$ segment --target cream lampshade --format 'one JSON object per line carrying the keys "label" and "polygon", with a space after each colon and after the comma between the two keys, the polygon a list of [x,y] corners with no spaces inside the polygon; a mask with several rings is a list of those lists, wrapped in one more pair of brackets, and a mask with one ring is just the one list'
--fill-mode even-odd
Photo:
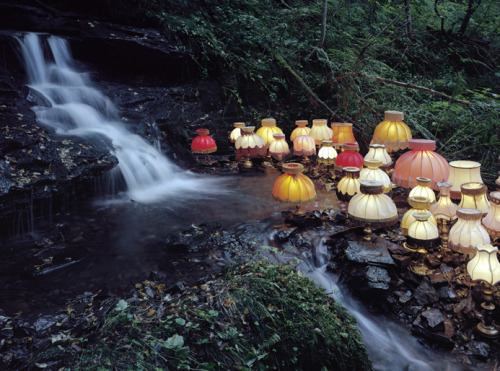
{"label": "cream lampshade", "polygon": [[437,184],[440,190],[440,196],[438,201],[430,206],[430,210],[433,215],[438,219],[444,219],[448,221],[455,217],[456,211],[459,207],[451,201],[449,190],[453,184],[446,182],[441,182]]}
{"label": "cream lampshade", "polygon": [[484,183],[481,177],[480,170],[481,164],[478,162],[461,160],[459,161],[454,161],[449,163],[450,167],[450,174],[448,178],[447,182],[453,184],[450,193],[451,198],[456,199],[461,199],[461,191],[460,187],[462,184],[471,182]]}
{"label": "cream lampshade", "polygon": [[489,195],[490,203],[490,209],[488,213],[482,220],[482,224],[489,234],[493,240],[500,238],[500,192],[493,192]]}
{"label": "cream lampshade", "polygon": [[342,177],[337,186],[337,197],[342,201],[349,201],[355,194],[360,193],[360,183],[359,179],[360,173],[360,169],[356,167],[344,167],[342,170]]}
{"label": "cream lampshade", "polygon": [[293,142],[296,137],[304,135],[309,135],[311,130],[308,126],[307,128],[308,121],[306,120],[299,120],[295,121],[296,126],[298,127],[294,129],[291,134],[290,140]]}
{"label": "cream lampshade", "polygon": [[417,177],[416,180],[417,185],[410,191],[409,196],[410,197],[416,196],[425,197],[429,198],[430,202],[433,203],[437,200],[433,191],[430,187],[431,181],[429,178],[421,177]]}
{"label": "cream lampshade", "polygon": [[488,212],[490,208],[490,204],[488,200],[486,195],[487,187],[483,183],[472,182],[468,183],[465,183],[460,186],[461,192],[461,201],[458,207],[461,208],[470,208],[480,210],[483,214],[484,217]]}
{"label": "cream lampshade", "polygon": [[259,157],[264,158],[267,153],[267,146],[263,138],[254,132],[255,128],[254,126],[249,126],[241,128],[241,136],[237,139],[235,143],[236,153],[236,157],[239,161],[244,157],[247,159],[244,165],[246,167],[251,167],[252,165],[250,158],[254,158]]}
{"label": "cream lampshade", "polygon": [[331,123],[332,135],[331,140],[335,143],[343,144],[346,143],[351,143],[356,142],[353,132],[351,123]]}
{"label": "cream lampshade", "polygon": [[361,169],[360,174],[360,180],[374,180],[382,182],[384,191],[384,193],[389,193],[392,189],[392,184],[390,179],[388,175],[382,170],[379,168],[382,166],[382,162],[378,160],[364,160],[364,164],[365,168]]}
{"label": "cream lampshade", "polygon": [[247,125],[243,122],[238,122],[234,123],[234,128],[231,133],[230,136],[230,141],[231,143],[235,143],[237,139],[241,136],[241,128],[246,126]]}
{"label": "cream lampshade", "polygon": [[290,154],[290,150],[288,144],[285,139],[285,134],[281,134],[277,133],[279,134],[274,134],[273,136],[275,140],[270,143],[269,148],[269,155],[273,156],[279,160],[279,164],[281,167],[282,163],[283,156]]}
{"label": "cream lampshade", "polygon": [[298,156],[303,156],[306,163],[308,161],[307,157],[316,154],[316,149],[315,142],[314,138],[308,135],[303,135],[295,138],[293,145],[294,154]]}
{"label": "cream lampshade", "polygon": [[389,152],[397,151],[408,147],[408,142],[412,137],[409,127],[403,122],[404,116],[402,112],[396,111],[385,111],[384,115],[384,119],[375,129],[372,142],[376,144],[386,144],[388,153]]}
{"label": "cream lampshade", "polygon": [[457,219],[458,219],[454,226],[450,229],[448,245],[451,249],[460,253],[472,255],[475,254],[475,246],[479,244],[490,244],[490,238],[487,231],[481,224],[482,213],[478,210],[474,209],[461,209],[459,208],[456,213]]}
{"label": "cream lampshade", "polygon": [[429,220],[433,215],[429,212],[424,210],[421,210],[413,212],[412,217],[414,220],[410,225],[408,229],[408,237],[410,237],[410,245],[412,244],[411,239],[418,241],[416,244],[420,247],[429,248],[432,243],[436,243],[439,238],[439,233],[437,227],[434,223]]}
{"label": "cream lampshade", "polygon": [[333,142],[330,140],[325,140],[322,142],[322,146],[318,153],[318,154],[317,158],[318,162],[326,165],[333,165],[338,154],[333,146]]}
{"label": "cream lampshade", "polygon": [[270,144],[274,139],[273,135],[276,134],[283,134],[282,130],[276,126],[276,120],[273,118],[266,118],[261,121],[261,122],[262,127],[257,130],[257,134],[261,136],[264,140],[266,144]]}
{"label": "cream lampshade", "polygon": [[317,146],[321,145],[322,141],[325,140],[331,140],[332,136],[332,131],[327,125],[327,120],[321,119],[315,119],[314,121],[313,119],[312,127],[310,132],[309,135],[314,138],[315,141]]}
{"label": "cream lampshade", "polygon": [[386,146],[383,144],[370,144],[368,153],[365,155],[364,160],[378,160],[382,162],[382,167],[380,168],[384,168],[387,169],[392,164],[392,160],[386,149]]}
{"label": "cream lampshade", "polygon": [[[400,227],[401,231],[404,235],[408,235],[408,228],[415,220],[413,213],[417,211],[429,211],[431,205],[430,200],[426,197],[417,196],[413,196],[408,199],[409,204],[412,208],[405,213],[401,221]],[[437,222],[435,217],[431,213],[427,220],[437,227]]]}

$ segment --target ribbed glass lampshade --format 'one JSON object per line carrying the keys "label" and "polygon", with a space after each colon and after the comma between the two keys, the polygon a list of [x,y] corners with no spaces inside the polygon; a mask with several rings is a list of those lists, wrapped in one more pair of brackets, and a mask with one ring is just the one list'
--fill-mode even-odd
{"label": "ribbed glass lampshade", "polygon": [[483,227],[487,230],[492,239],[500,238],[500,192],[493,192],[489,195],[490,205],[490,209],[487,215],[482,219],[482,223]]}
{"label": "ribbed glass lampshade", "polygon": [[451,198],[456,199],[461,199],[461,190],[460,186],[465,183],[475,182],[480,183],[484,183],[482,180],[480,171],[481,165],[479,162],[462,160],[450,162],[450,173],[447,182],[453,184],[450,193]]}
{"label": "ribbed glass lampshade", "polygon": [[429,178],[421,177],[417,177],[416,182],[416,186],[410,191],[409,196],[410,197],[418,196],[422,197],[426,197],[429,198],[430,202],[433,203],[437,200],[433,191],[430,187],[431,181]]}
{"label": "ribbed glass lampshade", "polygon": [[442,182],[437,184],[440,190],[440,196],[437,202],[431,205],[430,208],[431,213],[438,219],[444,219],[448,221],[455,217],[456,211],[459,207],[451,201],[450,194],[450,189],[453,184],[446,182]]}
{"label": "ribbed glass lampshade", "polygon": [[479,244],[490,244],[490,238],[487,231],[481,224],[482,215],[480,211],[475,209],[459,209],[456,211],[457,221],[450,230],[448,243],[450,248],[455,251],[465,254],[475,254],[475,246]]}
{"label": "ribbed glass lampshade", "polygon": [[386,144],[388,152],[391,152],[407,148],[408,146],[408,142],[412,137],[409,127],[403,122],[404,116],[402,112],[396,111],[385,111],[384,115],[384,119],[375,129],[372,142],[376,144]]}
{"label": "ribbed glass lampshade", "polygon": [[270,143],[269,148],[269,154],[273,156],[282,156],[287,155],[291,152],[290,151],[288,144],[285,139],[285,135],[283,134],[274,134],[273,137],[274,137],[274,141]]}
{"label": "ribbed glass lampshade", "polygon": [[197,129],[196,132],[198,136],[194,138],[191,144],[191,152],[199,154],[208,154],[217,151],[217,148],[215,140],[209,136],[209,129]]}
{"label": "ribbed glass lampshade", "polygon": [[386,146],[383,144],[370,144],[368,153],[365,155],[364,160],[378,160],[382,162],[382,167],[388,167],[392,164],[392,160],[386,149]]}
{"label": "ribbed glass lampshade", "polygon": [[234,128],[231,133],[230,136],[230,141],[231,143],[235,143],[237,139],[241,136],[241,128],[246,126],[247,125],[243,122],[238,122],[234,123]]}
{"label": "ribbed glass lampshade", "polygon": [[331,127],[333,134],[331,139],[333,143],[340,143],[338,144],[351,143],[356,142],[353,132],[351,123],[331,123]]}
{"label": "ribbed glass lampshade", "polygon": [[337,157],[335,161],[335,165],[340,171],[344,167],[357,167],[361,169],[363,166],[363,157],[358,151],[359,147],[357,143],[345,143],[343,146],[343,151]]}
{"label": "ribbed glass lampshade", "polygon": [[283,165],[283,169],[285,173],[281,175],[275,180],[273,188],[273,198],[278,202],[297,206],[309,203],[316,199],[316,193],[314,185],[311,179],[301,173],[304,169],[303,165],[298,163],[288,163]]}
{"label": "ribbed glass lampshade", "polygon": [[408,228],[408,236],[415,240],[420,241],[428,241],[437,240],[439,237],[439,233],[436,225],[430,221],[432,214],[427,211],[421,210],[413,212],[412,216],[414,220]]}
{"label": "ribbed glass lampshade", "polygon": [[498,248],[489,244],[478,244],[476,247],[477,252],[473,259],[467,264],[467,271],[473,281],[484,281],[488,283],[492,286],[500,282],[500,264],[497,256],[498,252]]}
{"label": "ribbed glass lampshade", "polygon": [[294,154],[298,156],[310,156],[316,154],[316,149],[315,142],[314,138],[308,135],[303,135],[295,138],[293,142],[293,146]]}
{"label": "ribbed glass lampshade", "polygon": [[383,194],[382,182],[366,180],[364,181],[360,181],[360,193],[353,196],[349,203],[347,213],[349,218],[352,220],[365,225],[367,224],[375,228],[390,226],[396,224],[398,220],[398,215],[396,206],[391,198]]}
{"label": "ribbed glass lampshade", "polygon": [[329,140],[326,140],[322,142],[322,146],[318,152],[317,161],[326,165],[333,165],[338,154],[333,146],[333,142]]}
{"label": "ribbed glass lampshade", "polygon": [[460,208],[470,208],[480,210],[484,216],[487,214],[490,208],[490,204],[487,197],[487,187],[482,183],[472,182],[470,183],[465,183],[461,185],[461,201],[458,206]]}
{"label": "ribbed glass lampshade", "polygon": [[235,144],[236,152],[236,156],[238,160],[246,156],[251,158],[260,157],[265,157],[267,153],[267,146],[263,138],[254,132],[255,128],[254,126],[249,126],[241,128],[241,136],[237,140]]}
{"label": "ribbed glass lampshade", "polygon": [[442,156],[435,152],[436,144],[434,140],[414,139],[409,140],[409,147],[411,151],[405,153],[396,161],[392,178],[394,183],[405,188],[413,188],[416,184],[417,177],[425,177],[431,179],[431,188],[438,190],[437,183],[447,181],[450,172],[450,168],[447,161]]}
{"label": "ribbed glass lampshade", "polygon": [[390,179],[388,175],[382,170],[379,168],[382,166],[382,162],[378,160],[364,160],[364,164],[365,168],[361,169],[360,174],[360,180],[374,180],[382,182],[384,191],[384,193],[389,193],[392,189],[392,184]]}
{"label": "ribbed glass lampshade", "polygon": [[[412,208],[405,213],[401,221],[400,227],[401,231],[404,235],[408,235],[408,229],[412,222],[416,221],[415,220],[413,213],[417,211],[429,211],[431,205],[430,200],[426,197],[415,196],[413,197],[409,197],[408,202]],[[437,227],[437,220],[431,213],[427,220],[433,224]]]}
{"label": "ribbed glass lampshade", "polygon": [[360,180],[359,182],[360,169],[356,167],[344,167],[342,171],[342,177],[337,186],[337,191],[336,189],[337,197],[342,201],[349,201],[355,194],[360,193]]}
{"label": "ribbed glass lampshade", "polygon": [[325,140],[331,140],[332,136],[332,131],[327,125],[327,120],[321,119],[315,119],[312,123],[312,127],[310,132],[309,135],[314,138],[317,146],[321,145],[322,141]]}
{"label": "ribbed glass lampshade", "polygon": [[266,144],[270,144],[274,139],[273,135],[276,134],[283,134],[282,130],[276,126],[276,120],[273,118],[266,118],[261,121],[261,122],[262,127],[257,130],[257,134],[261,136],[264,140]]}
{"label": "ribbed glass lampshade", "polygon": [[307,128],[308,121],[306,120],[296,120],[295,123],[298,126],[292,131],[290,139],[292,143],[294,141],[296,137],[304,135],[309,135],[311,130],[308,126]]}

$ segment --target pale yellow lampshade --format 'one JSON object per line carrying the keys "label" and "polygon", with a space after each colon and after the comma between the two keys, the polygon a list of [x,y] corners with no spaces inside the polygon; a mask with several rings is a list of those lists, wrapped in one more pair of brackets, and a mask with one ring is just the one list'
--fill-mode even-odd
{"label": "pale yellow lampshade", "polygon": [[336,193],[338,198],[343,201],[349,201],[355,194],[360,193],[360,180],[359,182],[360,169],[356,167],[344,167],[342,170],[342,177],[337,185],[337,189]]}
{"label": "pale yellow lampshade", "polygon": [[478,244],[476,247],[477,252],[475,256],[467,265],[467,271],[473,281],[484,281],[488,283],[492,286],[500,282],[500,264],[497,256],[498,248],[489,244]]}
{"label": "pale yellow lampshade", "polygon": [[298,126],[292,132],[290,138],[291,141],[293,142],[296,137],[304,135],[309,135],[311,130],[308,126],[307,128],[308,121],[306,120],[296,120],[295,123]]}
{"label": "pale yellow lampshade", "polygon": [[331,123],[332,135],[331,140],[335,143],[343,144],[346,143],[351,143],[356,142],[353,132],[351,123]]}
{"label": "pale yellow lampshade", "polygon": [[231,143],[235,143],[237,139],[241,136],[241,128],[246,126],[247,125],[243,122],[238,122],[234,123],[234,128],[231,133],[230,136],[230,141]]}
{"label": "pale yellow lampshade", "polygon": [[283,134],[274,134],[274,141],[270,143],[269,148],[269,154],[273,156],[282,156],[287,155],[291,152],[290,151],[288,144],[285,139],[285,135]]}
{"label": "pale yellow lampshade", "polygon": [[313,181],[301,172],[304,170],[303,165],[298,163],[288,163],[283,165],[283,170],[285,173],[279,176],[275,181],[273,187],[273,198],[278,202],[297,206],[309,203],[316,199],[316,193]]}
{"label": "pale yellow lampshade", "polygon": [[402,112],[396,111],[385,111],[384,115],[384,119],[375,129],[372,141],[376,144],[385,144],[389,152],[400,150],[408,147],[408,142],[412,137],[409,127],[403,122],[404,116]]}
{"label": "pale yellow lampshade", "polygon": [[325,140],[322,142],[322,146],[320,149],[318,153],[317,159],[319,163],[322,163],[326,165],[333,165],[338,154],[333,146],[333,142],[329,140]]}
{"label": "pale yellow lampshade", "polygon": [[487,198],[486,191],[487,193],[487,187],[483,183],[471,182],[462,184],[460,188],[461,190],[461,201],[458,207],[461,208],[470,208],[480,210],[483,214],[484,217],[488,212],[490,208],[490,204]]}
{"label": "pale yellow lampshade", "polygon": [[267,153],[267,146],[264,139],[254,132],[255,128],[254,126],[249,126],[241,128],[241,136],[237,139],[235,144],[236,152],[236,156],[238,160],[245,156],[253,158],[256,157],[265,157]]}
{"label": "pale yellow lampshade", "polygon": [[480,183],[484,183],[482,180],[480,171],[481,165],[479,162],[462,160],[458,161],[453,161],[449,163],[450,167],[450,173],[447,182],[453,184],[450,193],[451,198],[456,199],[461,199],[461,190],[460,186],[465,183],[475,182]]}
{"label": "pale yellow lampshade", "polygon": [[450,194],[450,189],[453,184],[446,182],[441,182],[436,184],[440,190],[440,196],[437,202],[431,205],[430,208],[431,213],[438,219],[444,219],[448,221],[455,217],[456,211],[459,207],[451,201]]}
{"label": "pale yellow lampshade", "polygon": [[365,155],[364,160],[378,160],[382,162],[382,166],[384,167],[388,167],[392,164],[392,160],[386,149],[386,145],[382,144],[370,144],[368,153]]}
{"label": "pale yellow lampshade", "polygon": [[278,133],[283,134],[282,130],[276,126],[276,120],[273,118],[266,118],[261,121],[261,123],[262,127],[257,130],[257,134],[261,136],[264,140],[266,144],[270,144],[274,140],[273,135]]}
{"label": "pale yellow lampshade", "polygon": [[382,162],[378,160],[372,160],[364,160],[364,164],[365,168],[361,169],[360,174],[360,180],[374,180],[382,182],[383,186],[384,193],[389,193],[392,189],[392,183],[388,175],[382,170],[379,168],[382,166]]}
{"label": "pale yellow lampshade", "polygon": [[482,223],[483,227],[487,230],[492,239],[500,238],[500,192],[493,192],[489,195],[490,203],[490,209],[487,215],[482,219]]}
{"label": "pale yellow lampshade", "polygon": [[414,240],[425,241],[437,240],[439,237],[439,233],[436,225],[429,220],[433,216],[430,212],[422,210],[418,211],[414,211],[412,216],[414,220],[410,225],[408,229],[408,236],[414,239]]}
{"label": "pale yellow lampshade", "polygon": [[312,127],[310,132],[309,135],[314,138],[317,146],[321,145],[322,141],[325,140],[331,140],[332,136],[332,131],[327,125],[327,120],[321,119],[315,119],[312,123]]}
{"label": "pale yellow lampshade", "polygon": [[[401,221],[400,227],[401,231],[404,235],[408,235],[408,229],[411,224],[415,221],[413,214],[417,211],[429,211],[431,205],[430,200],[426,197],[416,196],[412,196],[414,197],[409,197],[408,202],[412,208],[405,213]],[[437,221],[435,217],[431,213],[427,220],[437,227]]]}
{"label": "pale yellow lampshade", "polygon": [[316,151],[315,142],[314,138],[308,135],[301,135],[303,136],[296,137],[293,143],[294,154],[300,156],[310,156],[316,154]]}
{"label": "pale yellow lampshade", "polygon": [[436,199],[434,192],[430,187],[431,183],[431,179],[423,177],[417,177],[416,180],[417,185],[410,191],[409,197],[417,196],[430,198],[429,199],[431,203],[435,203]]}
{"label": "pale yellow lampshade", "polygon": [[491,240],[485,228],[481,224],[482,213],[478,210],[474,209],[461,209],[459,208],[456,213],[457,219],[458,219],[454,226],[450,230],[448,243],[450,248],[455,251],[465,254],[469,254],[471,255],[475,253],[475,246],[479,244],[489,244]]}

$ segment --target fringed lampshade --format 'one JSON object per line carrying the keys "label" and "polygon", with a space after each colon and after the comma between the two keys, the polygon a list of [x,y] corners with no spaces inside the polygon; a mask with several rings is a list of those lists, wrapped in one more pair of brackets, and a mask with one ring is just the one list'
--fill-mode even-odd
{"label": "fringed lampshade", "polygon": [[290,139],[293,143],[296,137],[304,135],[309,135],[311,130],[308,126],[307,128],[308,121],[306,120],[299,120],[295,121],[296,126],[298,127],[294,129],[291,134]]}
{"label": "fringed lampshade", "polygon": [[356,167],[344,167],[342,170],[342,177],[337,186],[337,190],[336,191],[338,199],[342,201],[349,201],[355,194],[360,193],[360,183],[359,179],[360,173],[360,169]]}
{"label": "fringed lampshade", "polygon": [[267,146],[263,138],[254,132],[255,128],[254,126],[249,126],[241,128],[241,136],[237,140],[235,144],[236,152],[236,158],[239,160],[244,157],[248,158],[244,165],[247,167],[251,167],[252,165],[249,159],[258,157],[263,158],[267,155]]}
{"label": "fringed lampshade", "polygon": [[351,143],[356,142],[353,132],[351,123],[331,123],[331,127],[333,134],[331,139],[333,143],[340,143],[338,144]]}
{"label": "fringed lampshade", "polygon": [[469,183],[465,183],[461,185],[461,201],[458,206],[460,208],[470,208],[480,210],[484,217],[488,212],[491,207],[486,194],[487,188],[483,183],[471,182]]}
{"label": "fringed lampshade", "polygon": [[283,134],[282,130],[276,126],[276,120],[273,118],[266,118],[261,121],[261,122],[262,127],[257,130],[257,134],[261,136],[264,140],[266,144],[270,144],[274,140],[273,135],[276,134]]}
{"label": "fringed lampshade", "polygon": [[310,156],[316,154],[316,151],[315,142],[314,138],[308,135],[304,135],[296,137],[293,143],[294,154],[298,156]]}
{"label": "fringed lampshade", "polygon": [[209,129],[197,129],[196,132],[198,136],[194,138],[191,144],[191,152],[199,154],[207,154],[212,153],[217,151],[217,148],[215,140],[209,136]]}
{"label": "fringed lampshade", "polygon": [[325,140],[322,142],[322,146],[318,153],[317,159],[319,163],[325,164],[326,165],[330,165],[334,164],[335,160],[338,155],[334,147],[333,146],[333,142],[330,140]]}
{"label": "fringed lampshade", "polygon": [[440,155],[435,152],[436,144],[434,140],[414,139],[409,140],[409,147],[411,151],[405,153],[396,161],[392,178],[394,183],[405,188],[413,188],[416,184],[416,177],[425,177],[431,179],[431,188],[438,190],[437,183],[447,181],[450,172],[450,168],[447,161]]}
{"label": "fringed lampshade", "polygon": [[241,128],[246,126],[247,125],[243,122],[238,122],[234,123],[234,128],[231,133],[230,136],[230,141],[231,143],[235,143],[237,139],[241,136]]}
{"label": "fringed lampshade", "polygon": [[450,194],[450,189],[453,184],[446,182],[442,182],[437,184],[440,190],[440,196],[437,202],[431,205],[430,208],[431,213],[438,219],[444,219],[448,221],[455,217],[458,206],[451,201]]}
{"label": "fringed lampshade", "polygon": [[382,144],[370,144],[368,153],[365,155],[364,160],[378,160],[382,162],[382,166],[380,167],[384,170],[387,170],[392,164],[392,160],[386,149],[386,145]]}
{"label": "fringed lampshade", "polygon": [[[285,204],[299,206],[310,203],[316,199],[316,193],[314,185],[311,179],[306,176],[302,173],[304,169],[303,165],[298,163],[288,163],[283,165],[283,169],[285,173],[281,175],[275,180],[273,188],[273,198],[277,201]],[[298,208],[297,213],[302,213],[299,208]]]}
{"label": "fringed lampshade", "polygon": [[465,183],[475,182],[479,183],[483,183],[480,172],[481,164],[478,162],[463,160],[450,162],[450,173],[447,182],[453,185],[450,191],[451,198],[456,199],[461,199],[461,190],[460,186]]}
{"label": "fringed lampshade", "polygon": [[283,134],[275,134],[273,135],[274,139],[269,146],[269,154],[273,156],[284,156],[290,154],[290,150],[288,144],[285,139],[285,135]]}
{"label": "fringed lampshade", "polygon": [[389,152],[397,151],[408,147],[408,142],[412,137],[409,127],[402,121],[404,117],[403,113],[398,111],[385,111],[384,116],[385,116],[384,120],[375,129],[373,139],[373,143],[378,144],[386,144],[388,153]]}
{"label": "fringed lampshade", "polygon": [[312,138],[313,137],[317,146],[321,145],[322,141],[325,140],[331,140],[332,136],[332,131],[327,125],[327,120],[321,119],[315,119],[313,121],[311,130],[309,134]]}
{"label": "fringed lampshade", "polygon": [[[408,229],[412,222],[416,221],[415,220],[413,213],[417,211],[429,211],[431,205],[430,201],[427,197],[415,196],[409,198],[408,201],[412,208],[405,213],[401,221],[400,227],[401,231],[404,235],[408,235]],[[437,227],[437,220],[431,213],[427,220]]]}
{"label": "fringed lampshade", "polygon": [[345,143],[343,146],[344,151],[340,153],[337,157],[335,161],[335,165],[337,169],[342,170],[343,167],[357,167],[361,169],[363,166],[363,156],[358,152],[359,148],[357,143]]}
{"label": "fringed lampshade", "polygon": [[409,197],[416,196],[425,197],[429,198],[430,202],[433,203],[437,200],[433,191],[430,187],[431,181],[429,178],[421,177],[417,177],[416,181],[416,185],[411,191],[410,190]]}
{"label": "fringed lampshade", "polygon": [[479,244],[490,244],[490,238],[487,231],[481,224],[482,215],[480,211],[475,209],[459,209],[456,211],[457,221],[450,230],[448,244],[451,249],[460,253],[472,255],[475,254],[475,246]]}
{"label": "fringed lampshade", "polygon": [[489,234],[493,240],[500,238],[500,192],[493,192],[489,195],[490,205],[490,209],[488,213],[482,220],[482,224]]}
{"label": "fringed lampshade", "polygon": [[420,210],[418,211],[414,211],[412,215],[413,220],[408,229],[408,237],[407,237],[409,245],[419,246],[417,247],[428,249],[437,245],[439,240],[439,233],[437,227],[430,219],[433,215],[429,212],[424,210]]}
{"label": "fringed lampshade", "polygon": [[384,191],[384,193],[389,193],[392,189],[392,184],[390,179],[388,175],[382,170],[379,168],[382,166],[382,162],[378,160],[364,160],[365,168],[361,169],[360,176],[360,180],[376,180],[382,182]]}

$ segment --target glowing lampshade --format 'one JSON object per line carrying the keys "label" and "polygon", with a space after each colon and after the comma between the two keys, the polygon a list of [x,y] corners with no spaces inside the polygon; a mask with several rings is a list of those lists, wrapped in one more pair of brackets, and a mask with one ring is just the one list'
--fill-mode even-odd
{"label": "glowing lampshade", "polygon": [[351,123],[331,123],[331,127],[333,134],[331,140],[335,143],[343,144],[346,143],[351,143],[356,142],[353,132]]}
{"label": "glowing lampshade", "polygon": [[198,136],[194,138],[191,144],[191,151],[194,153],[203,154],[207,154],[215,152],[217,148],[215,140],[209,136],[209,129],[197,129],[196,132]]}
{"label": "glowing lampshade", "polygon": [[283,134],[282,130],[276,126],[276,120],[273,118],[266,118],[261,121],[262,126],[258,129],[256,133],[261,136],[264,140],[266,144],[270,144],[274,140],[273,135],[278,133]]}
{"label": "glowing lampshade", "polygon": [[392,160],[386,149],[386,146],[383,144],[370,144],[368,153],[365,155],[364,160],[378,160],[382,162],[382,167],[388,168],[392,163]]}
{"label": "glowing lampshade", "polygon": [[476,247],[477,253],[473,259],[467,263],[467,271],[473,281],[479,281],[481,280],[493,285],[500,282],[500,264],[497,257],[498,248],[489,244],[478,244]]}
{"label": "glowing lampshade", "polygon": [[236,152],[236,156],[239,161],[243,157],[248,157],[252,158],[259,157],[265,157],[267,153],[267,147],[264,139],[254,132],[255,128],[254,126],[250,126],[241,128],[241,136],[237,139],[235,144]]}
{"label": "glowing lampshade", "polygon": [[337,166],[341,171],[343,167],[357,167],[361,169],[363,166],[363,156],[357,152],[359,146],[355,143],[345,143],[343,146],[344,151],[338,155],[335,161],[336,168]]}
{"label": "glowing lampshade", "polygon": [[417,177],[416,180],[416,186],[410,191],[409,196],[410,197],[416,196],[425,197],[429,198],[430,202],[433,203],[437,200],[433,191],[430,187],[431,181],[429,178],[421,177]]}
{"label": "glowing lampshade", "polygon": [[291,152],[290,151],[288,144],[285,139],[285,135],[283,134],[275,134],[273,135],[274,139],[275,140],[271,142],[269,146],[269,154],[273,156],[282,156],[287,155]]}
{"label": "glowing lampshade", "polygon": [[298,163],[287,163],[282,166],[285,173],[281,175],[275,180],[273,188],[273,198],[277,201],[286,204],[298,206],[312,202],[316,199],[316,193],[314,185],[311,179],[301,173],[304,169],[303,165]]}
{"label": "glowing lampshade", "polygon": [[481,164],[478,162],[462,160],[450,162],[450,173],[447,182],[453,184],[450,193],[451,198],[456,199],[461,199],[461,191],[460,186],[465,183],[476,182],[483,183],[481,176],[480,171]]}
{"label": "glowing lampshade", "polygon": [[437,184],[440,190],[440,196],[437,202],[431,205],[430,208],[431,213],[438,219],[443,219],[448,221],[455,217],[456,211],[459,207],[451,201],[450,194],[450,189],[452,184],[447,182],[443,182]]}
{"label": "glowing lampshade", "polygon": [[402,149],[408,148],[408,142],[412,137],[409,127],[404,123],[402,121],[404,117],[403,113],[398,111],[385,111],[384,115],[384,119],[375,129],[372,142],[376,144],[386,144],[388,152],[396,151]]}
{"label": "glowing lampshade", "polygon": [[384,193],[389,193],[392,189],[392,184],[390,179],[388,175],[382,170],[379,168],[382,166],[382,162],[378,160],[364,160],[365,168],[361,169],[360,174],[360,180],[376,180],[382,182],[384,191]]}
{"label": "glowing lampshade", "polygon": [[[415,196],[409,198],[408,201],[412,208],[406,212],[403,216],[400,226],[401,231],[404,235],[408,235],[408,229],[411,224],[416,220],[413,214],[417,211],[429,211],[431,205],[430,200],[426,197]],[[437,227],[437,220],[431,213],[427,220],[433,224]]]}
{"label": "glowing lampshade", "polygon": [[308,126],[307,128],[308,121],[306,120],[298,120],[294,123],[298,126],[292,132],[290,138],[291,141],[293,142],[296,137],[304,135],[309,135],[311,130]]}
{"label": "glowing lampshade", "polygon": [[490,209],[487,215],[482,219],[482,223],[483,227],[487,230],[492,239],[500,238],[500,192],[493,192],[489,195],[490,203]]}
{"label": "glowing lampshade", "polygon": [[246,126],[247,125],[243,122],[236,122],[232,125],[234,125],[234,129],[231,131],[230,136],[230,141],[231,143],[235,143],[237,139],[241,136],[241,128]]}
{"label": "glowing lampshade", "polygon": [[431,179],[431,188],[437,190],[437,183],[447,181],[450,172],[450,168],[447,161],[440,155],[434,152],[436,146],[435,141],[431,140],[417,139],[411,139],[409,142],[409,147],[411,151],[405,153],[396,161],[392,178],[394,183],[405,188],[413,188],[416,184],[416,177],[425,177]]}
{"label": "glowing lampshade", "polygon": [[319,163],[322,163],[326,165],[333,165],[338,154],[333,146],[333,142],[330,140],[325,140],[322,142],[322,146],[318,153],[317,159]]}
{"label": "glowing lampshade", "polygon": [[458,206],[460,208],[470,208],[480,210],[484,217],[488,212],[491,207],[486,194],[487,188],[483,183],[471,182],[469,183],[465,183],[461,185],[461,201]]}
{"label": "glowing lampshade", "polygon": [[[422,210],[419,211],[414,211],[412,215],[414,220],[408,228],[408,236],[415,241],[418,241],[416,245],[422,245],[422,243],[418,243],[419,241],[423,242],[427,243],[428,248],[430,242],[436,242],[439,238],[439,233],[436,225],[429,220],[433,216],[430,212]],[[412,244],[410,240],[410,244]]]}
{"label": "glowing lampshade", "polygon": [[366,180],[364,181],[360,181],[360,193],[356,194],[349,202],[347,214],[349,218],[361,224],[367,224],[375,228],[390,226],[396,224],[398,220],[398,215],[396,206],[391,198],[383,194],[382,182]]}
{"label": "glowing lampshade", "polygon": [[308,135],[303,135],[295,138],[293,144],[294,154],[300,156],[310,156],[316,154],[316,151],[315,142],[314,138]]}
{"label": "glowing lampshade", "polygon": [[360,183],[359,179],[360,173],[360,169],[356,167],[344,167],[342,170],[342,177],[337,186],[336,194],[339,199],[343,201],[349,201],[355,194],[360,193]]}
{"label": "glowing lampshade", "polygon": [[314,119],[313,122],[311,130],[309,134],[310,136],[314,138],[317,146],[321,145],[322,141],[325,140],[331,140],[332,136],[332,131],[327,125],[327,120],[321,119]]}
{"label": "glowing lampshade", "polygon": [[478,210],[474,209],[461,209],[459,208],[456,213],[458,219],[454,226],[450,229],[449,236],[449,247],[453,250],[465,254],[469,254],[471,255],[475,253],[475,246],[479,244],[490,244],[490,238],[485,228],[481,226],[482,213]]}

